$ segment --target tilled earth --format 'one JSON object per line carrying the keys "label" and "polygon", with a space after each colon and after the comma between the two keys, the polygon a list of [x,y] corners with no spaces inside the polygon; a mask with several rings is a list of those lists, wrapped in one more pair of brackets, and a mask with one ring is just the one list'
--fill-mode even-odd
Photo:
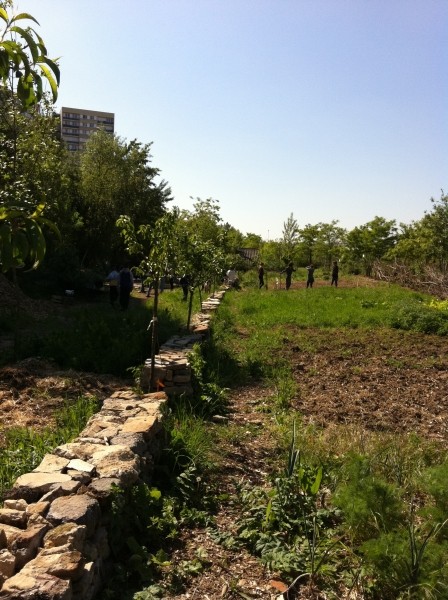
{"label": "tilled earth", "polygon": [[[345,424],[380,432],[412,433],[446,444],[448,423],[448,341],[443,338],[391,330],[289,330],[281,352],[291,363],[295,387],[291,408],[300,412],[304,421],[326,429]],[[48,363],[33,358],[0,370],[0,420],[3,428],[16,425],[43,426],[50,424],[55,411],[71,398],[81,394],[93,394],[103,399],[124,384],[118,380],[73,372],[60,372]],[[205,529],[182,531],[172,560],[177,566],[196,557],[199,547],[210,563],[204,572],[190,580],[183,592],[165,597],[174,600],[213,600],[221,598],[258,598],[274,600],[285,590],[290,582],[282,582],[275,573],[269,573],[252,557],[244,551],[227,549],[213,541]],[[219,491],[231,498],[239,482],[260,486],[266,479],[267,467],[274,451],[274,441],[269,433],[269,424],[272,414],[267,408],[275,399],[276,391],[255,383],[249,387],[231,390],[231,413],[227,423],[215,426],[241,428],[239,437],[230,436],[220,452]],[[239,507],[231,499],[221,504],[216,517],[218,530],[224,533],[234,532]],[[314,599],[326,597],[304,587],[294,598]]]}

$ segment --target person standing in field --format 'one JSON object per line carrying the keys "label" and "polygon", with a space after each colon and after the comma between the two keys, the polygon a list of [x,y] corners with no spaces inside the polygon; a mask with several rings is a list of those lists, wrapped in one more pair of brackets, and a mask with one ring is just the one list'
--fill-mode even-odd
{"label": "person standing in field", "polygon": [[333,263],[332,270],[332,274],[331,285],[333,285],[334,284],[336,288],[338,285],[338,279],[339,269],[337,261],[334,261]]}
{"label": "person standing in field", "polygon": [[112,307],[115,307],[115,304],[118,299],[118,295],[119,283],[120,275],[118,271],[114,266],[111,271],[107,276],[106,280],[109,284],[109,293],[110,303]]}
{"label": "person standing in field", "polygon": [[295,270],[293,267],[293,263],[289,262],[287,266],[281,273],[285,273],[286,275],[286,290],[289,290],[291,285],[292,278],[292,274]]}
{"label": "person standing in field", "polygon": [[189,289],[189,278],[187,274],[183,274],[183,275],[180,279],[180,284],[182,288],[183,294],[183,300],[186,301],[188,297]]}
{"label": "person standing in field", "polygon": [[306,267],[306,268],[308,272],[306,287],[308,288],[312,288],[313,287],[314,279],[314,265],[311,263],[310,265]]}
{"label": "person standing in field", "polygon": [[260,263],[258,270],[259,288],[259,289],[263,288],[265,284],[264,279],[264,273],[265,275],[264,267],[264,263]]}
{"label": "person standing in field", "polygon": [[121,269],[120,273],[119,284],[119,296],[120,306],[121,310],[125,310],[128,308],[129,304],[130,295],[133,288],[134,281],[133,280],[133,276],[128,266],[126,266]]}

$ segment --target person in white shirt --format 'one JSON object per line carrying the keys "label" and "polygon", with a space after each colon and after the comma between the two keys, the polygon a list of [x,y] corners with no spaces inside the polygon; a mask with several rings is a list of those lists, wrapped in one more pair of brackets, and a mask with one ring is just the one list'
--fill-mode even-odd
{"label": "person in white shirt", "polygon": [[228,284],[232,287],[236,287],[238,284],[238,275],[236,271],[232,268],[231,268],[226,272],[227,280]]}
{"label": "person in white shirt", "polygon": [[120,275],[116,268],[113,266],[111,272],[107,275],[106,280],[109,284],[109,294],[111,306],[115,308],[115,304],[118,299],[118,292]]}

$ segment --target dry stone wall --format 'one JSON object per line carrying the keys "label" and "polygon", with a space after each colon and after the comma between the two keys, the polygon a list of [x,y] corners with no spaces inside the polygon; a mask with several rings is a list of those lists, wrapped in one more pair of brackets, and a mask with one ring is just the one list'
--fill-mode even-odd
{"label": "dry stone wall", "polygon": [[[159,354],[155,357],[154,374],[154,381],[158,389],[163,389],[167,395],[172,395],[192,392],[191,385],[191,368],[188,355],[194,344],[201,343],[208,334],[211,320],[214,311],[218,308],[226,290],[215,292],[213,296],[206,299],[201,306],[201,313],[194,316],[191,334],[182,336],[174,336],[160,347]],[[151,380],[151,359],[147,359],[144,365],[141,376],[141,385],[143,389],[149,389]]]}
{"label": "dry stone wall", "polygon": [[[107,569],[110,553],[107,530],[108,513],[113,485],[128,488],[140,480],[149,482],[154,464],[163,444],[163,414],[168,395],[163,391],[140,395],[130,389],[117,392],[104,401],[101,411],[91,417],[82,433],[70,443],[61,445],[45,456],[37,469],[18,478],[0,510],[0,600],[92,600],[101,588]],[[187,355],[194,343],[202,341],[209,331],[210,318],[223,296],[224,290],[203,303],[201,315],[195,317],[192,335],[173,338],[162,347],[156,362],[158,383],[168,392],[177,393],[191,389],[191,373]],[[151,376],[150,365],[145,365],[144,375],[148,384]]]}

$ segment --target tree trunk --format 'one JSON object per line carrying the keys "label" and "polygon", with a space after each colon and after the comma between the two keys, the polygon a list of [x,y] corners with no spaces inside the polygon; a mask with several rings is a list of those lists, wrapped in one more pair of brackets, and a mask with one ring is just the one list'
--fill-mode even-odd
{"label": "tree trunk", "polygon": [[192,310],[193,298],[194,292],[194,288],[193,288],[191,289],[190,290],[190,294],[188,311],[187,326],[187,331],[191,330],[190,329],[190,325]]}
{"label": "tree trunk", "polygon": [[151,370],[150,391],[155,391],[157,386],[155,379],[155,357],[157,349],[158,341],[158,307],[159,285],[159,277],[155,277],[155,282],[153,310],[152,328],[151,343]]}

